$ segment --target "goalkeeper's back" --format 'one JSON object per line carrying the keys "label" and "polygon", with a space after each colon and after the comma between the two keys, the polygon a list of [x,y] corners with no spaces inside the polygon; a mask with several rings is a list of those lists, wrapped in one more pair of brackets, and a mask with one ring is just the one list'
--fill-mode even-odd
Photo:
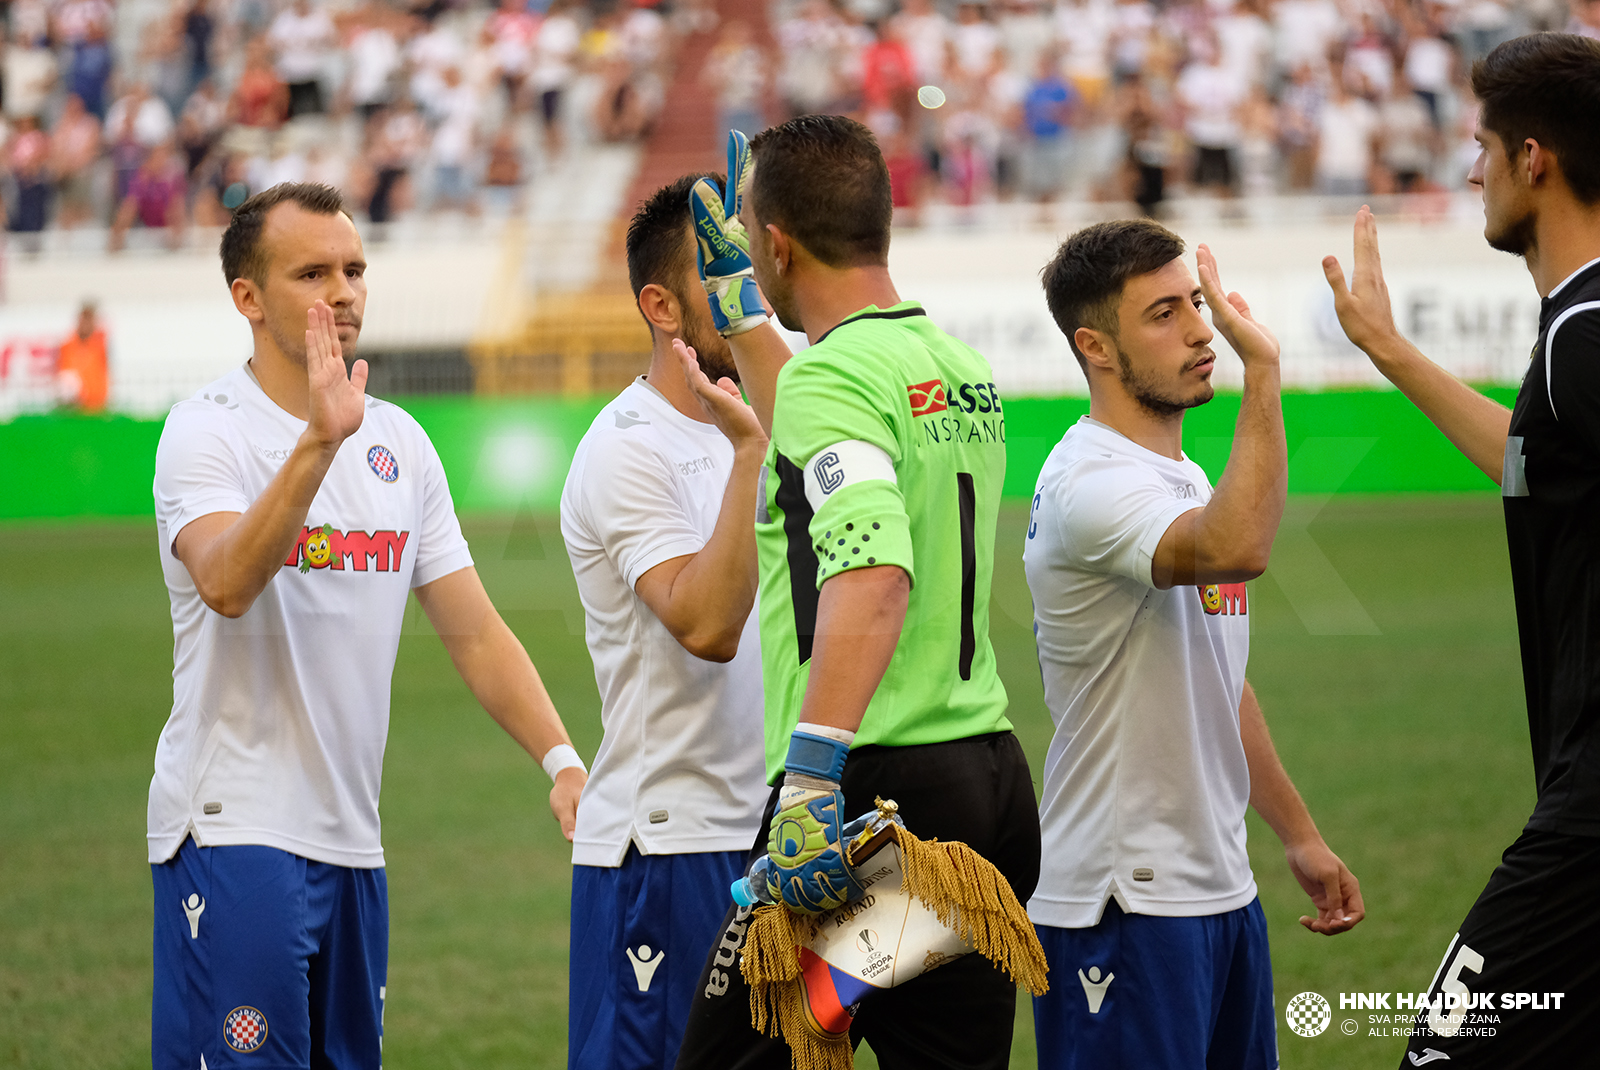
{"label": "goalkeeper's back", "polygon": [[998,508],[1005,467],[1003,411],[987,361],[977,351],[943,333],[914,301],[882,309],[871,305],[846,319],[787,363],[779,377],[763,514],[758,517],[769,775],[782,771],[785,744],[798,719],[815,625],[818,591],[824,581],[851,568],[896,565],[913,579],[901,640],[856,736],[856,744],[929,744],[1009,729],[1005,698],[988,635],[988,612]]}

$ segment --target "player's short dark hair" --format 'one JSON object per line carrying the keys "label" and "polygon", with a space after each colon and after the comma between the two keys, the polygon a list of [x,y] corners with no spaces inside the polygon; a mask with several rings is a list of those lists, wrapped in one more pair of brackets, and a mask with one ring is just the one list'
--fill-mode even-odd
{"label": "player's short dark hair", "polygon": [[1056,324],[1065,335],[1081,367],[1086,367],[1086,359],[1075,344],[1075,331],[1082,326],[1117,336],[1117,307],[1128,279],[1155,271],[1185,253],[1184,239],[1158,223],[1142,219],[1104,222],[1081,229],[1067,239],[1041,273],[1047,304]]}
{"label": "player's short dark hair", "polygon": [[693,296],[679,292],[685,269],[694,259],[693,217],[689,202],[690,190],[699,179],[707,179],[721,193],[724,184],[721,176],[713,173],[695,173],[686,175],[659,189],[643,202],[633,216],[626,235],[625,246],[630,285],[637,304],[639,294],[646,285],[655,284],[664,287],[686,304]]}
{"label": "player's short dark hair", "polygon": [[869,129],[860,123],[839,115],[804,115],[759,133],[749,142],[755,165],[752,194],[759,224],[775,223],[823,263],[835,268],[886,263],[893,211],[889,174],[877,141]]}
{"label": "player's short dark hair", "polygon": [[1531,34],[1504,42],[1474,64],[1471,75],[1472,90],[1482,104],[1481,125],[1501,139],[1510,158],[1515,160],[1525,140],[1531,138],[1556,157],[1560,170],[1573,194],[1585,205],[1600,201],[1600,86],[1600,41],[1574,34],[1548,32]]}
{"label": "player's short dark hair", "polygon": [[323,215],[343,214],[353,220],[338,190],[325,184],[285,182],[245,199],[235,210],[219,244],[223,273],[228,284],[242,277],[263,285],[266,265],[260,246],[260,239],[266,218],[272,209],[286,202],[292,202],[308,212]]}

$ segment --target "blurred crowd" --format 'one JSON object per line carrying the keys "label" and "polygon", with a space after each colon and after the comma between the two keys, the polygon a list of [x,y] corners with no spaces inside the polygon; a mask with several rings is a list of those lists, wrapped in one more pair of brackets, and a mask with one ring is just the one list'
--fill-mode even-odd
{"label": "blurred crowd", "polygon": [[1351,196],[1461,188],[1476,148],[1471,139],[1476,114],[1466,81],[1471,62],[1505,39],[1536,30],[1558,28],[1600,37],[1600,0],[989,0],[773,0],[769,55],[744,25],[724,26],[708,74],[719,89],[725,125],[766,91],[783,114],[823,111],[853,113],[874,129],[887,150],[899,205],[910,210],[930,197],[961,206],[994,199],[1086,198],[1137,202],[1149,212],[1174,193],[1209,192],[1221,198],[1302,191]]}
{"label": "blurred crowd", "polygon": [[159,228],[176,244],[188,225],[219,226],[250,193],[286,180],[322,181],[339,186],[368,220],[381,225],[410,210],[516,212],[535,174],[559,163],[571,134],[598,141],[636,139],[648,131],[662,103],[664,78],[677,43],[704,26],[709,8],[692,3],[589,3],[578,0],[235,0],[12,0],[4,6],[7,39],[0,88],[4,122],[2,189],[8,230],[33,236],[48,227],[105,226],[116,249],[130,228]]}
{"label": "blurred crowd", "polygon": [[1474,110],[1464,79],[1472,61],[1504,39],[1537,29],[1566,29],[1600,37],[1600,0],[750,0],[720,21],[714,0],[8,0],[0,91],[0,187],[9,231],[35,236],[48,227],[107,226],[115,249],[131,227],[158,228],[175,244],[189,225],[220,226],[249,193],[288,179],[331,182],[375,225],[409,211],[518,212],[531,181],[560,162],[570,140],[629,141],[653,129],[684,42],[704,34],[694,54],[709,138],[815,110],[855,114],[878,132],[901,205],[1074,198],[1134,201],[1151,211],[1173,194],[1207,191],[1226,197],[1297,191],[1358,195],[1460,187],[1470,156]]}

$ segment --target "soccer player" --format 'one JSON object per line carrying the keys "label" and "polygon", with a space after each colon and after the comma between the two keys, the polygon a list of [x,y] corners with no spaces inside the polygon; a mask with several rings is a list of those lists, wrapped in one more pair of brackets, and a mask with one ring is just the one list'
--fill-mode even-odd
{"label": "soccer player", "polygon": [[[766,476],[756,521],[765,702],[766,772],[775,789],[753,853],[772,853],[788,908],[813,913],[843,903],[852,890],[837,842],[841,823],[872,808],[875,795],[896,799],[908,827],[920,837],[965,841],[995,864],[1025,901],[1039,867],[1037,817],[1028,765],[1005,715],[1006,699],[987,632],[994,535],[1005,460],[1001,406],[986,359],[941,331],[917,303],[900,299],[886,267],[892,205],[887,167],[869,130],[846,117],[809,115],[768,130],[749,143],[753,171],[730,164],[730,184],[745,195],[731,239],[749,240],[746,266],[785,328],[804,331],[812,345],[781,365],[767,353],[734,353],[757,408],[773,396]],[[863,1002],[852,1031],[890,1064],[925,1067],[1004,1067],[1008,1064],[1016,997],[1013,983],[988,960],[974,953]],[[730,909],[723,938],[707,958],[678,1067],[789,1067],[790,1050],[751,1027],[748,992],[736,963],[749,913]],[[707,284],[732,330],[760,306],[739,296],[723,257],[703,255]],[[770,838],[768,829],[788,826],[796,835]]]}
{"label": "soccer player", "polygon": [[[562,496],[562,530],[587,616],[587,637],[602,701],[604,736],[580,806],[574,843],[568,1063],[571,1068],[672,1067],[707,948],[715,942],[726,906],[723,890],[739,877],[766,798],[761,739],[761,654],[753,608],[757,578],[753,519],[767,436],[738,393],[729,343],[717,335],[697,271],[688,191],[700,176],[689,175],[655,192],[634,216],[625,241],[630,281],[652,337],[651,367],[598,415],[576,451]],[[674,342],[697,352],[699,369],[727,391],[714,419],[692,390]]]}
{"label": "soccer player", "polygon": [[[1502,488],[1538,796],[1533,813],[1449,944],[1429,988],[1430,999],[1464,1004],[1421,1011],[1404,1067],[1448,1058],[1451,1068],[1583,1065],[1593,1060],[1592,1024],[1600,1017],[1600,969],[1592,949],[1600,931],[1594,907],[1600,893],[1600,648],[1593,639],[1600,627],[1600,358],[1600,140],[1594,135],[1600,108],[1600,40],[1543,32],[1502,43],[1472,69],[1472,88],[1482,106],[1476,136],[1482,149],[1468,177],[1482,191],[1488,244],[1524,258],[1541,300],[1538,338],[1513,409],[1508,411],[1433,364],[1397,331],[1383,279],[1374,219],[1365,207],[1356,215],[1354,272],[1348,286],[1335,257],[1322,261],[1343,330],[1470,460]],[[1468,1028],[1467,1014],[1492,1012],[1499,1018],[1489,1029]],[[1536,994],[1548,1009],[1515,1004],[1515,993]],[[1558,1010],[1543,995],[1565,993]]]}
{"label": "soccer player", "polygon": [[[1260,706],[1245,677],[1250,632],[1246,581],[1263,573],[1286,500],[1286,459],[1277,343],[1237,293],[1224,296],[1211,252],[1200,245],[1198,286],[1183,262],[1183,240],[1153,221],[1123,221],[1094,225],[1069,237],[1042,275],[1047,303],[1089,382],[1090,408],[1050,453],[1036,485],[1024,553],[1046,701],[1057,727],[1047,754],[1041,804],[1044,865],[1030,907],[1054,982],[1034,1003],[1040,1066],[1052,1070],[1274,1069],[1278,1064],[1267,930],[1246,851],[1245,811],[1252,804],[1283,842],[1291,870],[1318,909],[1301,924],[1327,935],[1347,931],[1364,916],[1357,880],[1326,845],[1275,753]],[[1182,450],[1183,413],[1212,399],[1213,329],[1201,314],[1202,295],[1216,325],[1244,362],[1244,391],[1230,459],[1216,488]]]}
{"label": "soccer player", "polygon": [[154,882],[153,1066],[159,1070],[233,1066],[380,1068],[389,917],[378,805],[392,673],[408,593],[414,592],[466,683],[493,717],[555,780],[549,804],[569,838],[585,773],[534,666],[485,593],[458,524],[440,460],[422,428],[399,408],[364,394],[367,362],[356,360],[348,376],[342,355],[356,346],[367,293],[362,242],[337,190],[313,184],[280,184],[238,207],[220,245],[235,308],[250,322],[255,346],[250,361],[172,408],[158,447],[154,487],[161,558],[174,624],[174,706],[158,744],[148,810],[148,851]]}

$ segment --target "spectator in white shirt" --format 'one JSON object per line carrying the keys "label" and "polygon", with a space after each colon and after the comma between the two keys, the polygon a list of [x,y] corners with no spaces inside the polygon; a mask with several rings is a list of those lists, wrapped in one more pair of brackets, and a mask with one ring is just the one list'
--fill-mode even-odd
{"label": "spectator in white shirt", "polygon": [[1316,165],[1318,192],[1333,196],[1361,196],[1369,193],[1375,143],[1379,130],[1379,119],[1376,109],[1364,99],[1349,92],[1342,76],[1332,79],[1330,98],[1321,110]]}
{"label": "spectator in white shirt", "polygon": [[576,74],[578,53],[581,40],[581,29],[571,10],[575,6],[572,0],[556,0],[551,5],[535,41],[533,72],[533,85],[539,99],[539,107],[546,152],[552,157],[560,154],[565,138],[562,110],[563,97]]}
{"label": "spectator in white shirt", "polygon": [[294,0],[293,5],[274,18],[267,37],[275,56],[277,73],[289,90],[288,118],[292,119],[301,115],[323,113],[324,109],[321,79],[328,51],[335,43],[337,36],[333,22],[324,11],[312,8],[310,0]]}

